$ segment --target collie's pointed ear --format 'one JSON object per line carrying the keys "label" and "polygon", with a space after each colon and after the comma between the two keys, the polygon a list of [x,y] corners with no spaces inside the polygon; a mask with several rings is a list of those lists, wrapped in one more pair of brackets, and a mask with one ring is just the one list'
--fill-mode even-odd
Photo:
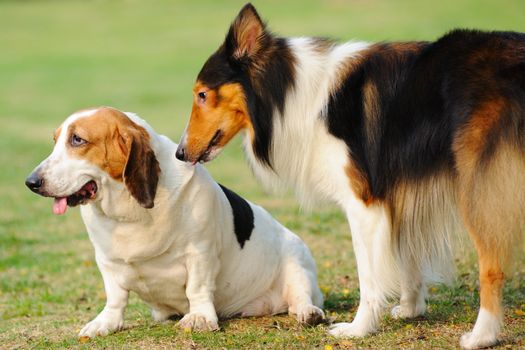
{"label": "collie's pointed ear", "polygon": [[233,22],[228,33],[227,40],[231,46],[231,53],[233,58],[238,59],[245,57],[254,57],[262,47],[265,40],[268,35],[265,25],[260,18],[254,6],[250,3],[247,3],[241,10]]}
{"label": "collie's pointed ear", "polygon": [[127,151],[127,159],[123,174],[123,180],[130,193],[138,202],[143,208],[153,208],[154,202],[160,171],[160,167],[153,151],[150,146],[150,139],[148,134],[145,129],[137,125],[134,125],[124,132],[122,136],[123,142],[125,143],[124,147]]}

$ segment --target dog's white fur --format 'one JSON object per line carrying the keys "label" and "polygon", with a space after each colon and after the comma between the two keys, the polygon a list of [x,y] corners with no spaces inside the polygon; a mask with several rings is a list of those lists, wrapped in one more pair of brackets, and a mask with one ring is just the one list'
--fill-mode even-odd
{"label": "dog's white fur", "polygon": [[48,191],[54,196],[66,196],[76,191],[88,181],[95,180],[98,186],[96,198],[81,207],[81,214],[95,249],[97,264],[104,280],[107,302],[103,311],[80,331],[79,336],[104,335],[123,327],[124,313],[130,291],[134,291],[151,307],[154,320],[162,321],[173,315],[185,315],[179,322],[180,327],[203,330],[218,329],[218,317],[270,315],[288,311],[304,323],[323,316],[322,307],[323,299],[318,287],[314,260],[305,244],[294,234],[277,222],[262,208],[250,203],[254,216],[254,229],[242,250],[234,233],[232,208],[224,193],[200,164],[193,166],[175,159],[176,144],[164,136],[156,134],[148,124],[132,113],[125,113],[131,120],[146,129],[150,137],[150,144],[161,167],[154,208],[143,209],[131,195],[124,184],[111,178],[106,172],[87,161],[70,157],[66,147],[68,126],[76,120],[97,113],[96,109],[73,114],[65,121],[53,152],[40,166]]}
{"label": "dog's white fur", "polygon": [[429,193],[434,199],[428,201],[435,204],[425,216],[433,219],[425,223],[425,227],[413,227],[414,232],[431,229],[436,234],[433,242],[422,241],[429,235],[411,235],[412,242],[402,242],[410,246],[417,245],[420,261],[405,262],[392,254],[391,243],[391,227],[388,210],[381,204],[366,205],[353,191],[347,175],[343,170],[348,164],[348,149],[344,142],[329,133],[325,119],[327,102],[337,86],[340,72],[352,58],[357,58],[369,45],[363,42],[350,42],[335,46],[324,52],[319,50],[315,41],[309,38],[293,38],[288,40],[296,60],[296,88],[290,90],[286,96],[284,116],[274,116],[271,158],[273,169],[269,168],[256,157],[251,146],[251,137],[246,130],[244,137],[244,149],[256,177],[270,190],[291,187],[303,205],[307,207],[324,200],[338,204],[346,214],[350,225],[358,270],[360,294],[360,303],[354,319],[351,323],[338,323],[331,326],[330,334],[343,337],[360,337],[375,332],[379,325],[379,319],[389,297],[400,295],[400,304],[391,310],[393,317],[415,317],[426,312],[426,282],[445,280],[451,276],[450,237],[457,229],[457,222],[449,219],[455,208],[449,205],[452,201],[447,193]]}

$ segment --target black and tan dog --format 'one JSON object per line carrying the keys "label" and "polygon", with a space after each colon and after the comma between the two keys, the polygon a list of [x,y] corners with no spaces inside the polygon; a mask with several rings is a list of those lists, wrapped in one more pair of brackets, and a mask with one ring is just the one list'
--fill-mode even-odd
{"label": "black and tan dog", "polygon": [[470,234],[479,255],[481,308],[473,331],[462,336],[461,345],[468,349],[496,344],[502,321],[502,288],[515,247],[520,247],[525,220],[525,35],[511,32],[453,31],[434,42],[417,42],[372,44],[359,42],[338,43],[314,38],[281,38],[270,33],[252,5],[247,4],[233,22],[224,42],[203,66],[194,88],[194,103],[191,118],[177,151],[177,158],[192,162],[210,161],[237,132],[244,131],[245,152],[257,177],[270,188],[285,185],[293,188],[304,204],[324,198],[340,205],[348,216],[358,265],[361,299],[354,322],[335,324],[330,333],[339,336],[363,336],[375,331],[387,296],[400,294],[400,305],[391,310],[396,317],[413,317],[425,312],[425,284],[434,278],[450,276],[450,244],[453,235],[463,228]]}

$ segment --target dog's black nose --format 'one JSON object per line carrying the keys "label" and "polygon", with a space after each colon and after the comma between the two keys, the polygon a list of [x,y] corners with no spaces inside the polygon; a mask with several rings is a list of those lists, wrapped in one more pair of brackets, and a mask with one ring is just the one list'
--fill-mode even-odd
{"label": "dog's black nose", "polygon": [[180,144],[176,152],[176,157],[178,160],[185,161],[185,153],[184,146],[183,148]]}
{"label": "dog's black nose", "polygon": [[38,193],[38,192],[41,187],[43,183],[43,179],[35,172],[32,173],[32,174],[28,176],[25,182],[26,186],[32,191],[36,193]]}

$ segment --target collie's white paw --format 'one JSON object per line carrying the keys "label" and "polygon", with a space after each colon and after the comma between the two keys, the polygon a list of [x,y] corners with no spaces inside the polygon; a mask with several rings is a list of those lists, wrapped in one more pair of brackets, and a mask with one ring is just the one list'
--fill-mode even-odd
{"label": "collie's white paw", "polygon": [[393,318],[398,319],[414,318],[425,314],[426,310],[426,305],[424,304],[422,305],[417,305],[408,307],[408,306],[397,305],[391,309],[391,314]]}
{"label": "collie's white paw", "polygon": [[360,325],[355,324],[355,322],[350,323],[337,323],[333,325],[329,328],[329,334],[336,337],[363,337],[373,332],[369,330],[369,329]]}
{"label": "collie's white paw", "polygon": [[463,334],[460,340],[460,344],[463,349],[479,349],[489,347],[494,345],[498,343],[497,337],[491,334],[476,334],[473,332],[470,332]]}
{"label": "collie's white paw", "polygon": [[460,340],[461,347],[465,349],[478,349],[488,347],[498,343],[498,337],[501,327],[501,319],[492,313],[482,307],[479,312],[476,322],[472,331],[464,334]]}
{"label": "collie's white paw", "polygon": [[311,325],[315,325],[321,323],[325,319],[325,315],[323,311],[318,307],[310,304],[302,307],[297,311],[296,317],[299,322],[305,324]]}
{"label": "collie's white paw", "polygon": [[191,330],[200,331],[212,331],[219,330],[218,321],[216,317],[212,318],[200,313],[189,313],[184,316],[178,323],[179,327],[185,330],[187,329]]}
{"label": "collie's white paw", "polygon": [[101,313],[94,319],[88,323],[83,327],[79,333],[79,337],[87,337],[92,338],[96,336],[105,336],[115,331],[119,330],[123,328],[124,322],[123,317],[119,315],[105,314]]}

